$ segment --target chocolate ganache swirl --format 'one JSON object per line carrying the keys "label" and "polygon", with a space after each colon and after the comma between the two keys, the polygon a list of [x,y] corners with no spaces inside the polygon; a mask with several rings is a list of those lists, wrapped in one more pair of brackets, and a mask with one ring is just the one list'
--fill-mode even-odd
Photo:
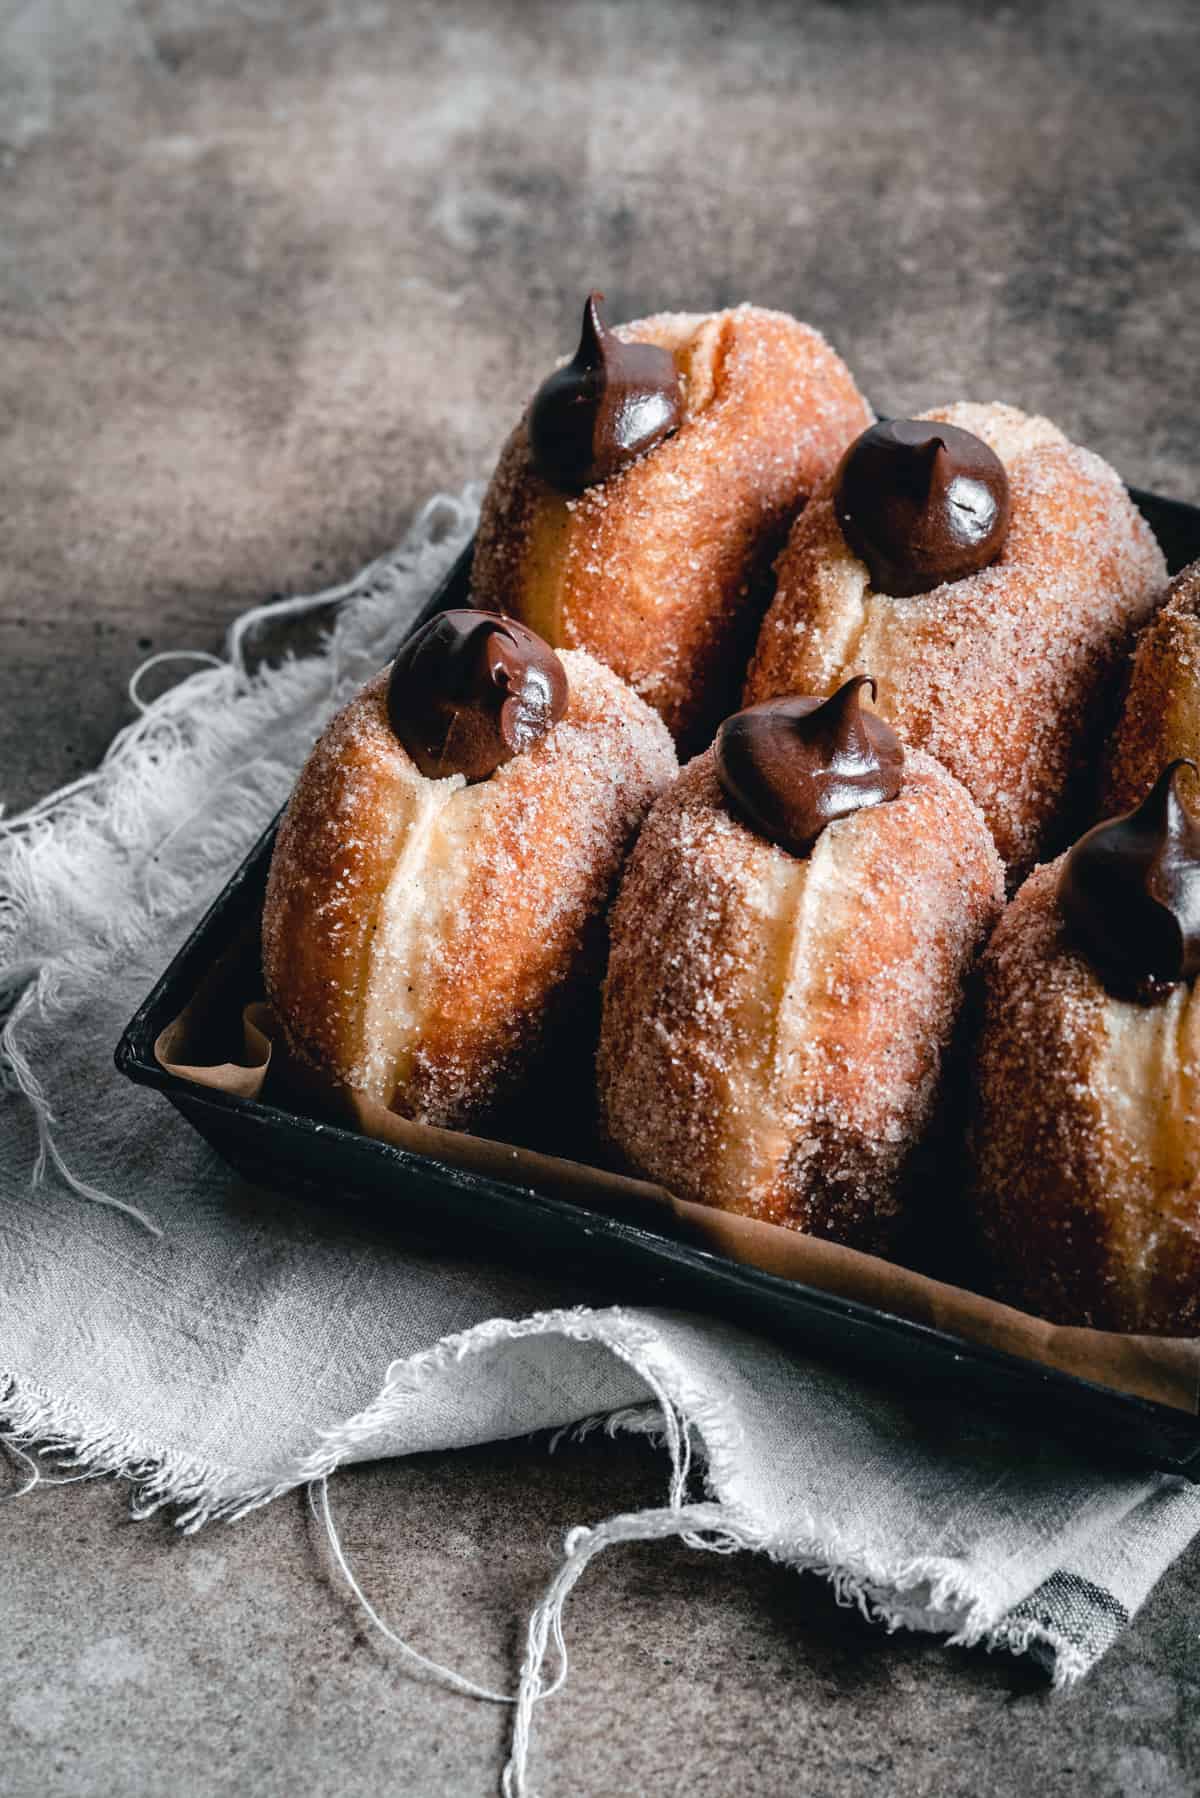
{"label": "chocolate ganache swirl", "polygon": [[866,563],[874,589],[898,598],[917,595],[980,570],[994,560],[1006,539],[1010,515],[1009,486],[1005,467],[989,446],[972,433],[948,424],[910,419],[878,423],[860,435],[844,454],[835,477],[834,502],[837,517],[849,547]]}
{"label": "chocolate ganache swirl", "polygon": [[1058,886],[1059,902],[1069,934],[1113,996],[1149,1003],[1162,997],[1178,982],[1192,980],[1200,970],[1200,823],[1185,805],[1179,790],[1180,769],[1196,764],[1179,759],[1166,766],[1146,799],[1132,811],[1099,824],[1083,836],[1066,857]]}
{"label": "chocolate ganache swirl", "polygon": [[876,684],[868,675],[857,675],[828,698],[790,696],[766,701],[735,714],[722,725],[715,744],[716,775],[735,813],[753,829],[793,855],[805,856],[829,822],[895,798],[902,788],[903,750],[898,736],[882,718],[861,708],[861,689],[868,684],[874,697]]}
{"label": "chocolate ganache swirl", "polygon": [[404,644],[393,663],[387,694],[388,718],[394,732],[422,773],[433,779],[461,773],[469,782],[480,781],[539,741],[566,712],[569,685],[560,659],[543,639],[514,620],[481,610],[457,609],[438,613]]}
{"label": "chocolate ganache swirl", "polygon": [[603,296],[592,292],[585,305],[580,343],[574,359],[548,376],[532,401],[527,428],[531,455],[537,471],[548,484],[573,495],[612,476],[679,427],[683,413],[679,379],[672,354],[655,345],[624,341],[607,327],[598,309]]}

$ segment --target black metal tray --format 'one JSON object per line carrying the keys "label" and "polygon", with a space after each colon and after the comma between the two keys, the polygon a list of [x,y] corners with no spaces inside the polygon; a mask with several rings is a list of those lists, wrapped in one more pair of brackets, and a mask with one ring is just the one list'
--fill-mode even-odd
{"label": "black metal tray", "polygon": [[[153,1055],[156,1038],[184,1009],[206,972],[246,934],[260,915],[274,836],[273,824],[238,870],[133,1017],[116,1051],[116,1066],[130,1080],[159,1089],[235,1168],[263,1184],[378,1210],[396,1232],[474,1244],[584,1280],[614,1301],[677,1305],[723,1316],[761,1333],[850,1362],[873,1376],[925,1394],[937,1388],[1010,1410],[1027,1425],[1084,1442],[1094,1453],[1200,1479],[1200,1418],[1068,1375],[863,1304],[747,1267],[684,1240],[512,1183],[496,1181],[267,1103],[208,1090],[167,1072]],[[1200,555],[1200,508],[1136,491],[1132,495],[1157,535],[1172,572]],[[412,628],[440,609],[466,601],[470,577],[470,550],[458,561]]]}

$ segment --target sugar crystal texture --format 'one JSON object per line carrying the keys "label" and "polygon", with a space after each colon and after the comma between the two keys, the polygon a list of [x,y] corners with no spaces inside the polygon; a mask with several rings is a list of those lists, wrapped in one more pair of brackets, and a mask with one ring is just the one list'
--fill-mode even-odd
{"label": "sugar crystal texture", "polygon": [[518,424],[503,452],[484,503],[473,573],[476,597],[520,617],[555,645],[586,647],[623,675],[688,746],[702,746],[735,700],[739,673],[756,626],[756,595],[790,519],[872,415],[844,364],[817,332],[782,313],[746,306],[713,315],[661,314],[622,328],[622,335],[669,349],[675,356],[685,400],[682,428],[622,472],[569,501],[545,484],[532,468],[524,421]]}
{"label": "sugar crystal texture", "polygon": [[986,826],[968,793],[930,757],[911,751],[900,797],[830,824],[805,858],[792,857],[738,821],[724,803],[709,750],[691,763],[650,814],[630,862],[614,912],[599,1061],[600,1100],[608,1134],[632,1167],[692,1199],[862,1245],[882,1246],[889,1239],[918,1144],[933,1114],[942,1056],[959,1012],[967,969],[1000,907],[1003,874]]}
{"label": "sugar crystal texture", "polygon": [[295,1053],[337,1080],[421,1121],[460,1127],[487,1115],[528,1070],[543,1040],[572,1000],[574,983],[598,982],[596,929],[631,838],[649,805],[676,770],[673,750],[662,722],[615,676],[581,651],[563,654],[571,694],[565,717],[535,745],[477,784],[423,777],[388,727],[385,674],[375,678],[332,723],[304,770],[280,830],[264,913],[264,964],[271,996]]}
{"label": "sugar crystal texture", "polygon": [[1015,881],[1049,845],[1061,842],[1087,800],[1116,677],[1136,631],[1152,611],[1167,577],[1160,549],[1114,472],[1095,455],[1069,443],[1054,425],[1006,406],[961,404],[928,413],[983,437],[1007,466],[1012,516],[1006,543],[991,566],[915,597],[900,598],[872,591],[867,569],[848,548],[835,515],[830,483],[803,512],[779,561],[777,592],[763,626],[746,687],[747,703],[790,691],[829,693],[857,671],[877,679],[877,706],[907,741],[934,754],[969,788],[982,810]]}
{"label": "sugar crystal texture", "polygon": [[984,1011],[974,1070],[976,1113],[972,1134],[974,1199],[1002,1295],[1057,1322],[1139,1332],[1195,1335],[1200,1325],[1200,996],[1184,981],[1156,1004],[1141,1005],[1113,997],[1069,939],[1057,896],[1063,858],[1035,870],[1007,910],[984,955]]}

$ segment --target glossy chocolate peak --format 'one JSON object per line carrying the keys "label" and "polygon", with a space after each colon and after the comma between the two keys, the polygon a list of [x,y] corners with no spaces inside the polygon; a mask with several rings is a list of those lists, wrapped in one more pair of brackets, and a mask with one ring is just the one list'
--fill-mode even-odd
{"label": "glossy chocolate peak", "polygon": [[1098,825],[1082,837],[1066,857],[1058,888],[1059,902],[1072,937],[1113,995],[1146,1002],[1162,996],[1176,982],[1193,979],[1200,970],[1200,823],[1186,807],[1179,792],[1179,771],[1196,764],[1179,759],[1166,766],[1147,798],[1136,809]]}
{"label": "glossy chocolate peak", "polygon": [[569,688],[561,660],[541,638],[514,620],[486,611],[459,609],[440,612],[402,646],[392,667],[387,697],[390,726],[422,773],[434,779],[462,773],[469,782],[481,780],[540,740],[565,713]]}
{"label": "glossy chocolate peak", "polygon": [[599,312],[600,293],[591,293],[585,306],[580,344],[573,360],[550,375],[535,394],[528,420],[529,445],[535,467],[546,483],[573,495],[610,477],[679,427],[682,420],[682,398],[674,359],[668,351],[653,345],[626,342],[608,329]]}
{"label": "glossy chocolate peak", "polygon": [[860,692],[869,683],[874,698],[876,683],[868,676],[859,674],[826,699],[792,696],[770,700],[735,714],[720,727],[715,748],[717,778],[733,809],[749,826],[795,856],[806,855],[826,825],[839,818],[895,798],[902,788],[903,750],[898,736],[880,716],[861,709]]}
{"label": "glossy chocolate peak", "polygon": [[867,565],[874,590],[898,597],[917,595],[980,570],[997,556],[1006,538],[1011,513],[1006,469],[989,446],[972,434],[949,424],[917,420],[895,420],[870,426],[845,452],[835,478],[834,508],[848,545]]}

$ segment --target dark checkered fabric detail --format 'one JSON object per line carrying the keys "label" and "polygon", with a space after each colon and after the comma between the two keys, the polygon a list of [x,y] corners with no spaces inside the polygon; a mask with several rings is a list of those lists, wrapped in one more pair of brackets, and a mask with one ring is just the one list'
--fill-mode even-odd
{"label": "dark checkered fabric detail", "polygon": [[1011,1627],[1035,1622],[1060,1640],[1096,1658],[1108,1648],[1130,1620],[1130,1612],[1112,1593],[1075,1573],[1059,1569],[1046,1579],[1029,1597],[1013,1608],[1005,1622]]}

